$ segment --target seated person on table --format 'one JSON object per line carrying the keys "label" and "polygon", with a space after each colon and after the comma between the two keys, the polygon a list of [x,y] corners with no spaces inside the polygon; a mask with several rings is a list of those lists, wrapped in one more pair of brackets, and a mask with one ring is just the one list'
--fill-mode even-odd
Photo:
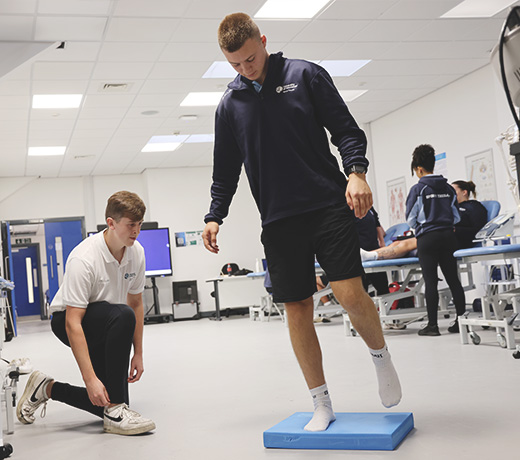
{"label": "seated person on table", "polygon": [[[457,241],[457,249],[461,249],[473,247],[473,241],[477,232],[487,224],[487,209],[478,201],[469,199],[471,193],[476,198],[476,185],[471,181],[465,181],[459,180],[452,183],[457,195],[458,209],[461,220],[455,226],[455,234]],[[410,252],[417,249],[417,239],[413,237],[407,239],[395,241],[389,245],[369,252],[361,250],[362,261],[375,260],[381,260],[407,257]]]}

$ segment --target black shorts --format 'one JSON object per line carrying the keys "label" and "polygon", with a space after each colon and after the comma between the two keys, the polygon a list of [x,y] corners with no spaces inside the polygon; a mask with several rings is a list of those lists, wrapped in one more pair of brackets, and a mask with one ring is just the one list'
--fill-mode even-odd
{"label": "black shorts", "polygon": [[269,273],[271,277],[274,301],[284,303],[304,300],[312,296],[316,291],[315,257],[331,282],[358,277],[364,274],[361,262],[359,241],[353,213],[345,202],[318,210],[276,221],[264,227],[261,238],[265,251]]}

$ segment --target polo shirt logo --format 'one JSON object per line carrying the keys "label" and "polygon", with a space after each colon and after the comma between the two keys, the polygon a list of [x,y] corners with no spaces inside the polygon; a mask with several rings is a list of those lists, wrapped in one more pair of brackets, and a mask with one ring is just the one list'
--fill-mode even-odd
{"label": "polo shirt logo", "polygon": [[299,85],[295,83],[291,83],[283,86],[279,86],[276,88],[276,92],[279,93],[285,93],[295,91],[298,86]]}
{"label": "polo shirt logo", "polygon": [[125,273],[124,277],[126,281],[127,280],[131,280],[135,278],[136,277],[136,273]]}

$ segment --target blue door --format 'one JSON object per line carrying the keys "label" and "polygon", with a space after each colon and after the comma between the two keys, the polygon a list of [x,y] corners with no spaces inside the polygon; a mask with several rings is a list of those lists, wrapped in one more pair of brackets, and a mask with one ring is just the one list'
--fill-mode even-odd
{"label": "blue door", "polygon": [[50,302],[53,299],[61,283],[65,269],[66,260],[70,253],[83,239],[83,225],[82,220],[45,222],[45,232],[48,276],[49,284],[49,292]]}
{"label": "blue door", "polygon": [[35,315],[42,316],[43,300],[41,296],[40,276],[38,272],[39,268],[39,262],[38,245],[32,245],[27,247],[21,247],[13,246],[11,251],[13,264],[13,280],[15,284],[16,310],[18,316],[28,316]]}

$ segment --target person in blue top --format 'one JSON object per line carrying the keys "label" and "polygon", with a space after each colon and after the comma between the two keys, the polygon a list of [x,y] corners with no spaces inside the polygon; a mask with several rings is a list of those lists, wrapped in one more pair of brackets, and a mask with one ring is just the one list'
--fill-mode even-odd
{"label": "person in blue top", "polygon": [[[275,302],[285,304],[292,345],[314,402],[314,415],[304,429],[311,431],[324,431],[335,418],[323,371],[321,350],[313,323],[313,294],[316,290],[315,256],[328,277],[336,298],[347,311],[354,326],[368,345],[375,364],[382,404],[388,407],[398,404],[401,398],[400,383],[384,340],[377,310],[363,288],[361,277],[363,273],[354,216],[363,217],[372,205],[372,195],[365,179],[368,163],[366,156],[366,137],[353,118],[328,73],[321,67],[311,62],[285,58],[282,53],[268,54],[266,47],[266,38],[249,16],[242,12],[225,16],[219,27],[218,38],[221,50],[238,75],[228,86],[216,111],[213,175],[210,211],[205,217],[204,245],[210,252],[218,253],[217,236],[236,190],[241,170],[244,165],[253,197],[260,212],[263,229],[261,239],[264,246]],[[326,130],[330,133],[332,142],[339,149],[345,174],[340,169],[336,157],[331,153]]]}
{"label": "person in blue top", "polygon": [[[411,188],[406,203],[406,216],[409,226],[415,229],[419,261],[425,283],[425,293],[428,318],[428,324],[418,332],[420,336],[440,336],[437,318],[439,297],[438,290],[438,276],[437,271],[439,265],[451,291],[456,311],[457,318],[465,313],[465,294],[459,279],[456,259],[452,256],[457,247],[457,242],[454,231],[454,226],[460,219],[458,210],[456,193],[443,176],[433,174],[435,162],[435,151],[431,145],[424,144],[418,146],[413,153],[411,168],[413,173],[417,175],[419,182]],[[448,332],[459,332],[458,320],[448,328]]]}

